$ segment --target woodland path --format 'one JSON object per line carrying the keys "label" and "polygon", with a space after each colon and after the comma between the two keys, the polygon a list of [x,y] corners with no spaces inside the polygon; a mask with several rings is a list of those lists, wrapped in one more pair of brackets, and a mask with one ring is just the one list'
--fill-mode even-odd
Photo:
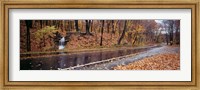
{"label": "woodland path", "polygon": [[132,62],[143,59],[144,58],[150,57],[155,55],[162,54],[174,54],[179,53],[180,49],[180,47],[167,46],[165,45],[160,47],[154,48],[150,50],[145,51],[131,57],[125,58],[120,59],[122,58],[120,58],[116,60],[110,62],[99,64],[86,67],[84,67],[76,68],[76,70],[112,70],[113,68],[114,67],[120,65],[126,65]]}

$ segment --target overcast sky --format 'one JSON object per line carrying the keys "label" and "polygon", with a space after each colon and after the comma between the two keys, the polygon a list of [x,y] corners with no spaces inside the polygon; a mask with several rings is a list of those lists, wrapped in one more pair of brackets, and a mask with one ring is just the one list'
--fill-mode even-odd
{"label": "overcast sky", "polygon": [[155,20],[156,23],[162,23],[162,20]]}

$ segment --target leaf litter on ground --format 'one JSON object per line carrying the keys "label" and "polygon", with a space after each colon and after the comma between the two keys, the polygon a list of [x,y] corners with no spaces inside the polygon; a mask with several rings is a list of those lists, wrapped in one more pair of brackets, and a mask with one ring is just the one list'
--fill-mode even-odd
{"label": "leaf litter on ground", "polygon": [[120,65],[113,68],[115,70],[180,70],[180,54],[160,54],[150,57],[145,58],[134,62],[130,63],[127,65]]}

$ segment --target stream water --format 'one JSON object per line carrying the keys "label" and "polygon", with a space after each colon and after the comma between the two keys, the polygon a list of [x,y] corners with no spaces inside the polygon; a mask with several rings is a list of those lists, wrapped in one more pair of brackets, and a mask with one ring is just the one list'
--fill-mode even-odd
{"label": "stream water", "polygon": [[64,44],[65,42],[65,38],[63,36],[59,41],[59,50],[64,49],[65,48]]}
{"label": "stream water", "polygon": [[108,59],[121,56],[132,54],[148,50],[149,50],[153,47],[150,47],[146,48],[138,48],[132,49],[134,48],[114,50],[112,51],[108,51],[102,50],[104,51],[89,52],[71,53],[61,53],[55,56],[44,57],[30,58],[25,59],[21,60],[20,61],[20,70],[56,70],[64,68],[66,68],[79,65],[87,64],[87,63],[99,61]]}

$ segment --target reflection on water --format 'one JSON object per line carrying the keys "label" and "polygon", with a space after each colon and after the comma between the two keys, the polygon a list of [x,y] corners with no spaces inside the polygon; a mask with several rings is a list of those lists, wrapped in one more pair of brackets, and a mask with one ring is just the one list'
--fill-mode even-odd
{"label": "reflection on water", "polygon": [[47,57],[31,58],[22,60],[20,60],[20,70],[57,70],[61,68],[66,68],[70,67],[84,64],[92,62],[104,60],[109,59],[115,57],[117,57],[131,54],[147,50],[150,48],[140,48],[138,49],[128,49],[112,51],[107,51],[89,52],[75,53],[71,54],[61,53],[62,55],[53,56]]}

